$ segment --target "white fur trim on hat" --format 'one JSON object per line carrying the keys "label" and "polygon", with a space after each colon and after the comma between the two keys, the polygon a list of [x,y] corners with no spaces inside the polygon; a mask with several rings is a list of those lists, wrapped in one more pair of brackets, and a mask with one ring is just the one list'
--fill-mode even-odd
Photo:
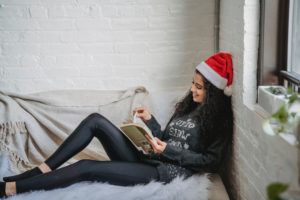
{"label": "white fur trim on hat", "polygon": [[232,96],[233,88],[231,84],[230,86],[226,86],[224,90],[224,94],[227,96]]}
{"label": "white fur trim on hat", "polygon": [[207,64],[205,62],[201,62],[196,68],[201,74],[215,86],[220,89],[224,90],[227,85],[227,79],[226,79],[222,77],[216,72]]}

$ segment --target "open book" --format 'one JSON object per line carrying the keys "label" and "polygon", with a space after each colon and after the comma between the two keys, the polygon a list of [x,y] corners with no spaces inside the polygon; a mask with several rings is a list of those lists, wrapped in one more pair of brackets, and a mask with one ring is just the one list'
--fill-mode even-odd
{"label": "open book", "polygon": [[122,132],[137,149],[145,154],[149,154],[153,152],[153,149],[151,145],[148,141],[145,135],[149,135],[153,140],[153,136],[151,131],[143,121],[139,118],[134,115],[132,123],[126,123],[121,125],[120,128]]}

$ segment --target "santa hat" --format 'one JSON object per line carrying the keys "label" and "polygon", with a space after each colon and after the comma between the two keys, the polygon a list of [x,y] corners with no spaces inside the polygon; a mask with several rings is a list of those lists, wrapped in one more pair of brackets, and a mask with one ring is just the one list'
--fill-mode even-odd
{"label": "santa hat", "polygon": [[223,52],[220,52],[208,58],[205,62],[201,62],[196,68],[203,76],[215,86],[220,89],[223,90],[225,95],[230,96],[232,95],[232,90],[233,72],[232,59],[231,54]]}

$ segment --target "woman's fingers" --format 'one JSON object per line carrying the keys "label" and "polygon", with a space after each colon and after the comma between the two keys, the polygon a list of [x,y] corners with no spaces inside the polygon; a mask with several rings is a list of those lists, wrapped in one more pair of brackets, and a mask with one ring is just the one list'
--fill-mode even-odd
{"label": "woman's fingers", "polygon": [[156,142],[158,146],[159,152],[160,153],[162,153],[165,149],[167,145],[167,143],[163,141],[162,141],[158,138],[155,137]]}
{"label": "woman's fingers", "polygon": [[147,133],[145,136],[148,141],[151,142],[152,139],[151,138]]}
{"label": "woman's fingers", "polygon": [[157,143],[160,145],[164,143],[158,138],[155,138]]}
{"label": "woman's fingers", "polygon": [[138,107],[133,110],[133,114],[140,118],[144,119],[142,120],[147,120],[151,119],[151,115],[149,111],[148,112],[147,108],[143,107]]}
{"label": "woman's fingers", "polygon": [[154,139],[151,139],[150,136],[146,135],[146,137],[150,144],[153,148],[155,153],[162,153],[166,147],[166,143],[155,137]]}

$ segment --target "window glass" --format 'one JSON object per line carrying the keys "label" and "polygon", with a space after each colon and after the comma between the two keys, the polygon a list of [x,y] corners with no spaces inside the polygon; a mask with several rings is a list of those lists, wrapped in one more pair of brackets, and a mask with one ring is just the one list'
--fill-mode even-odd
{"label": "window glass", "polygon": [[294,72],[300,75],[300,1],[298,0],[292,0],[290,4],[290,8],[289,31],[289,35],[288,64],[288,71]]}

